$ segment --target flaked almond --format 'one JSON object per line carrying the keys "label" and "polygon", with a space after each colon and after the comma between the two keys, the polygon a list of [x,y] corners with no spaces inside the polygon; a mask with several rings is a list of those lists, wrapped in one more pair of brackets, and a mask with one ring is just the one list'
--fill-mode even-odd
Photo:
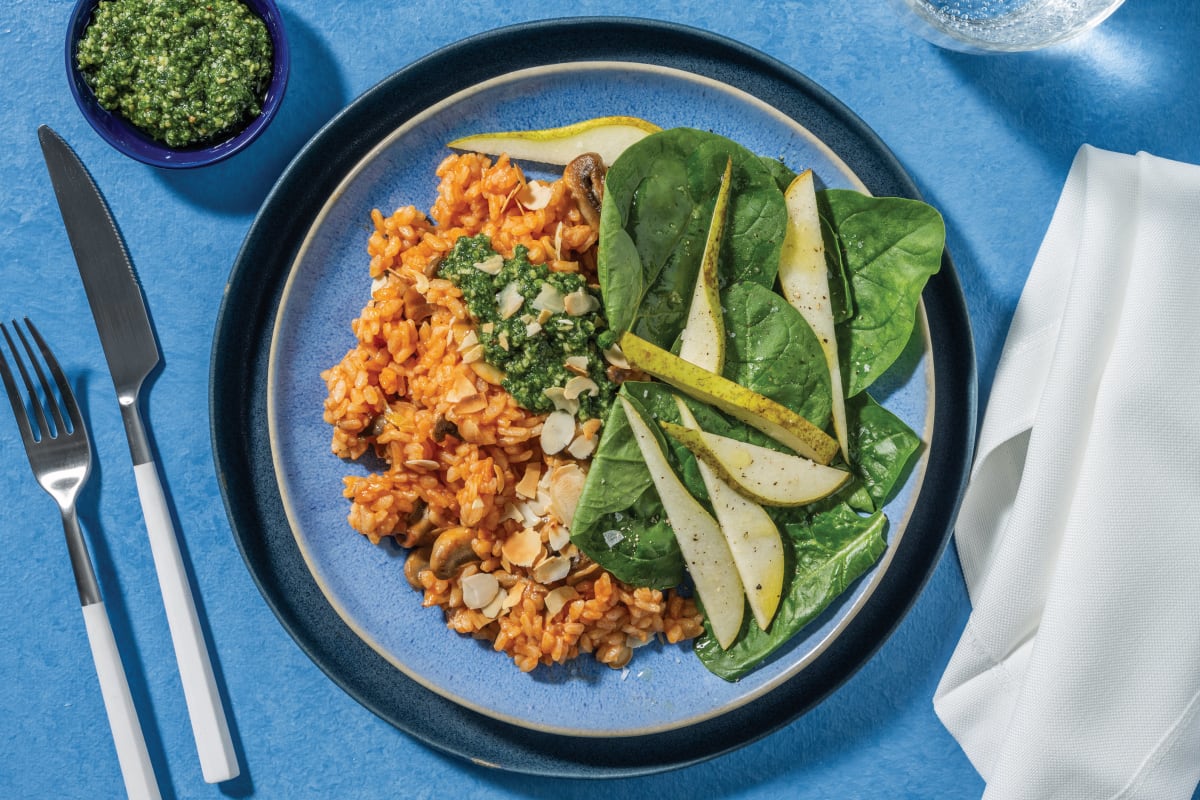
{"label": "flaked almond", "polygon": [[462,591],[463,602],[469,609],[481,609],[490,604],[500,591],[499,582],[491,573],[477,572],[461,578],[459,583]]}
{"label": "flaked almond", "polygon": [[479,344],[478,333],[474,330],[469,330],[463,337],[459,345],[459,350],[464,351],[468,350]]}
{"label": "flaked almond", "polygon": [[[564,411],[556,411],[549,414],[543,424],[540,439],[541,446],[545,454],[552,455],[561,451],[573,440],[575,433],[575,417]],[[563,393],[569,399],[575,399],[568,392]]]}
{"label": "flaked almond", "polygon": [[486,334],[490,334],[494,332],[495,326],[495,322],[484,322],[480,327],[481,331]]}
{"label": "flaked almond", "polygon": [[497,276],[503,267],[503,257],[498,254],[494,254],[474,264],[475,268],[489,275]]}
{"label": "flaked almond", "polygon": [[486,361],[474,361],[468,365],[474,373],[492,385],[499,386],[503,383],[505,376],[503,372],[491,364]]}
{"label": "flaked almond", "polygon": [[584,375],[576,375],[567,381],[563,388],[564,390],[564,397],[569,400],[577,398],[586,391],[590,396],[595,396],[599,394],[599,386],[590,378]]}
{"label": "flaked almond", "polygon": [[564,311],[564,297],[560,291],[550,283],[543,283],[540,288],[539,293],[532,303],[533,308],[540,311],[545,310],[554,313],[560,313]]}
{"label": "flaked almond", "polygon": [[506,484],[505,473],[499,464],[494,463],[493,468],[496,480],[496,486],[495,493],[499,494],[503,493]]}
{"label": "flaked almond", "polygon": [[544,585],[548,585],[566,578],[570,571],[570,560],[562,555],[546,557],[533,568],[532,573],[535,580]]}
{"label": "flaked almond", "polygon": [[568,371],[580,376],[587,376],[589,363],[586,355],[577,355],[568,357],[564,361],[564,368]]}
{"label": "flaked almond", "polygon": [[630,366],[620,347],[615,344],[603,351],[603,355],[608,363],[622,370],[629,370]]}
{"label": "flaked almond", "polygon": [[566,604],[578,598],[580,594],[571,586],[562,586],[551,591],[547,594],[544,602],[548,618],[552,618],[558,614]]}
{"label": "flaked almond", "polygon": [[581,433],[571,442],[566,449],[567,453],[576,459],[583,460],[591,457],[596,448],[597,442],[595,438],[589,438]]}
{"label": "flaked almond", "polygon": [[504,508],[501,522],[512,520],[519,522],[524,522],[524,517],[517,504],[507,503]]}
{"label": "flaked almond", "polygon": [[520,292],[519,285],[515,282],[511,282],[504,287],[496,296],[498,308],[498,312],[501,318],[507,320],[519,311],[523,304],[525,299]]}
{"label": "flaked almond", "polygon": [[405,465],[410,468],[419,469],[436,469],[440,466],[437,461],[426,459],[411,459],[405,461]]}
{"label": "flaked almond", "polygon": [[503,605],[507,595],[505,591],[499,591],[492,600],[480,610],[483,615],[490,619],[496,619],[502,611],[504,607]]}
{"label": "flaked almond", "polygon": [[501,331],[497,337],[497,341],[501,348],[507,351],[511,348],[507,331]]}
{"label": "flaked almond", "polygon": [[531,338],[538,335],[542,330],[542,325],[535,320],[526,323],[526,333],[527,337]]}
{"label": "flaked almond", "polygon": [[466,398],[478,394],[474,381],[470,379],[467,375],[461,372],[457,372],[452,385],[445,395],[445,400],[451,403],[456,403]]}
{"label": "flaked almond", "polygon": [[484,349],[483,344],[478,344],[468,347],[462,351],[462,359],[464,363],[471,363],[483,359],[484,355]]}
{"label": "flaked almond", "polygon": [[503,609],[509,609],[519,604],[523,597],[526,583],[523,581],[517,581],[508,589],[507,594],[503,602]]}
{"label": "flaked almond", "polygon": [[546,525],[548,536],[547,543],[552,550],[560,551],[570,543],[570,532],[568,528],[563,525]]}
{"label": "flaked almond", "polygon": [[542,546],[541,539],[537,531],[531,528],[525,528],[506,539],[501,548],[502,554],[514,565],[525,567],[530,567],[535,563],[542,552]]}
{"label": "flaked almond", "polygon": [[517,508],[522,518],[520,518],[524,525],[531,527],[538,525],[542,522],[542,514],[536,513],[528,501],[517,504]]}
{"label": "flaked almond", "polygon": [[602,424],[602,420],[598,418],[591,418],[580,424],[580,430],[583,435],[588,438],[594,438],[600,429]]}
{"label": "flaked almond", "polygon": [[553,190],[550,185],[538,180],[531,180],[516,195],[518,202],[528,210],[539,210],[546,207],[552,198]]}
{"label": "flaked almond", "polygon": [[569,529],[586,479],[584,471],[574,462],[557,465],[551,472],[549,486],[550,509]]}
{"label": "flaked almond", "polygon": [[544,325],[553,315],[552,311],[542,308],[544,309],[540,309],[536,321],[540,325]]}
{"label": "flaked almond", "polygon": [[601,304],[592,294],[581,288],[566,295],[563,299],[564,309],[569,316],[579,316],[599,310]]}
{"label": "flaked almond", "polygon": [[543,390],[543,394],[554,404],[556,410],[568,412],[573,418],[579,409],[579,403],[576,398],[566,399],[563,387],[551,387]]}
{"label": "flaked almond", "polygon": [[481,412],[487,407],[488,402],[486,396],[482,394],[476,393],[460,400],[455,404],[455,408],[460,416],[464,416]]}
{"label": "flaked almond", "polygon": [[515,487],[517,495],[528,498],[532,498],[536,497],[539,482],[541,475],[541,469],[539,464],[531,464],[526,467],[525,473],[522,478]]}

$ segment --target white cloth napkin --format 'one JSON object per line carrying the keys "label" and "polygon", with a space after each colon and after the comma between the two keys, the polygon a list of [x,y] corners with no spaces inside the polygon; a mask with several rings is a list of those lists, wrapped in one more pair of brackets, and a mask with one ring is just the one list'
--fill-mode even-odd
{"label": "white cloth napkin", "polygon": [[986,800],[1034,799],[1116,800],[1190,798],[1200,778],[1200,168],[1147,155],[1122,155],[1084,146],[1078,154],[1011,324],[980,433],[978,452],[954,534],[973,611],[934,697],[935,710],[987,783]]}

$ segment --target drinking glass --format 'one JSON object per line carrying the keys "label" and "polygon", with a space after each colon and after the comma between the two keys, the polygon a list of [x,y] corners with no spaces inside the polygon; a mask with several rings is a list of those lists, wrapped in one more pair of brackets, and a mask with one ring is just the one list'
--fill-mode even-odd
{"label": "drinking glass", "polygon": [[912,29],[937,45],[960,51],[978,53],[1018,52],[1036,49],[1060,43],[1080,34],[1103,21],[1121,5],[1124,0],[890,0]]}

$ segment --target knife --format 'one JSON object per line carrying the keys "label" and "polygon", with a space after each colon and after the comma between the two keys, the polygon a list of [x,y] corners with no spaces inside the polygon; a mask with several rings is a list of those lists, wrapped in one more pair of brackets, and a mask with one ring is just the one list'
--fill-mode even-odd
{"label": "knife", "polygon": [[57,133],[43,124],[38,130],[40,143],[118,397],[133,462],[138,491],[204,780],[209,783],[223,782],[239,775],[239,766],[174,528],[139,408],[139,395],[143,382],[159,361],[159,352],[138,281],[124,243],[107,204],[79,157]]}

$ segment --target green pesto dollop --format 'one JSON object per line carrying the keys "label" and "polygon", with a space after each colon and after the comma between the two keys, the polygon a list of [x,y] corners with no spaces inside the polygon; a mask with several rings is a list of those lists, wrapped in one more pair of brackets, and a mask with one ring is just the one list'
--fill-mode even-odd
{"label": "green pesto dollop", "polygon": [[[579,419],[603,418],[616,393],[618,387],[606,376],[607,363],[596,340],[608,331],[597,290],[589,287],[581,274],[552,272],[544,265],[533,265],[527,258],[527,249],[518,245],[512,259],[502,259],[493,251],[488,236],[461,237],[439,266],[439,276],[449,279],[462,291],[467,306],[477,325],[477,334],[485,360],[506,374],[502,385],[523,408],[540,413],[553,411],[555,406],[544,390],[564,386],[579,374],[567,366],[583,367],[597,390],[579,395]],[[582,292],[594,299],[594,310],[576,314],[538,309],[547,298],[561,297]]]}
{"label": "green pesto dollop", "polygon": [[199,144],[238,130],[259,114],[272,69],[272,44],[265,23],[240,0],[101,0],[76,49],[76,62],[102,107],[121,116],[153,138],[175,148]]}

